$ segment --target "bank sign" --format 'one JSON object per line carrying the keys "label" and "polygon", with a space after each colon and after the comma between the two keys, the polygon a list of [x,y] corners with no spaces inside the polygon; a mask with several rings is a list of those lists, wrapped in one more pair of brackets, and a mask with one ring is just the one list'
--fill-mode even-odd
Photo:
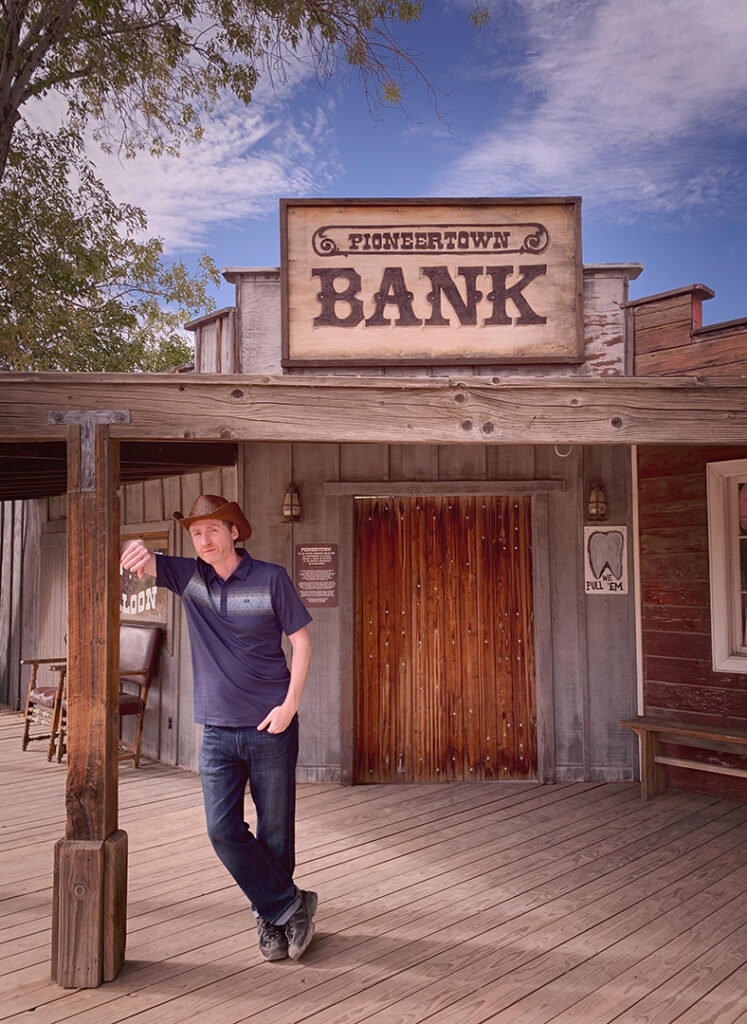
{"label": "bank sign", "polygon": [[546,199],[412,200],[281,200],[281,223],[284,365],[467,363],[569,362],[579,360],[583,352],[581,287],[580,202],[579,197]]}

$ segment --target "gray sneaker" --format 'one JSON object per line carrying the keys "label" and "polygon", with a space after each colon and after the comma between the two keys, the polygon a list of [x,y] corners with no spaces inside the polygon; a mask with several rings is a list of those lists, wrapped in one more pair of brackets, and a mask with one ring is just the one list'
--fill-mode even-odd
{"label": "gray sneaker", "polygon": [[311,891],[302,891],[302,902],[298,909],[285,924],[285,935],[287,939],[287,955],[293,960],[299,960],[309,945],[314,935],[315,927],[312,919],[317,909],[318,897],[316,893]]}
{"label": "gray sneaker", "polygon": [[284,959],[288,956],[288,943],[285,932],[284,927],[276,925],[261,917],[256,918],[260,954],[266,961],[273,961]]}

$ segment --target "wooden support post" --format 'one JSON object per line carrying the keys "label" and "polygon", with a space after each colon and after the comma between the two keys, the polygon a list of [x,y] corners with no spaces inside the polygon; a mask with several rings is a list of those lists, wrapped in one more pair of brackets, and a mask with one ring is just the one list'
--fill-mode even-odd
{"label": "wooden support post", "polygon": [[68,425],[68,571],[67,818],[65,838],[56,845],[53,901],[52,978],[64,987],[94,987],[117,976],[124,960],[126,929],[127,835],[118,829],[118,562],[119,506],[117,497],[119,446],[110,440],[107,423],[118,413],[65,414]]}

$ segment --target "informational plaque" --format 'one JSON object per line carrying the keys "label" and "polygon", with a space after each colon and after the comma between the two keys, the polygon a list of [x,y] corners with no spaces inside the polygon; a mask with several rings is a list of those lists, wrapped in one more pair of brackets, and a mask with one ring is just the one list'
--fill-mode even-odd
{"label": "informational plaque", "polygon": [[296,545],[295,582],[296,589],[304,604],[310,607],[338,607],[338,544],[317,544],[315,545]]}
{"label": "informational plaque", "polygon": [[568,197],[547,199],[281,200],[281,263],[284,365],[362,364],[444,362],[567,362],[579,359],[583,351],[580,198]]}

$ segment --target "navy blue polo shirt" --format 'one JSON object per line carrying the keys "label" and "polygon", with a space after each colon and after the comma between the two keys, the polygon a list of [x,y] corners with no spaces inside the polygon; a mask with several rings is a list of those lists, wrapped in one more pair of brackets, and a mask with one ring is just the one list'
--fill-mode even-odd
{"label": "navy blue polo shirt", "polygon": [[253,559],[243,550],[240,564],[227,580],[223,580],[210,565],[200,559],[156,555],[156,583],[171,590],[181,597],[189,628],[194,682],[194,718],[197,723],[224,726],[256,726],[286,697],[290,674],[281,644],[282,634],[290,635],[307,625],[312,618],[298,596],[285,569],[278,565]]}

